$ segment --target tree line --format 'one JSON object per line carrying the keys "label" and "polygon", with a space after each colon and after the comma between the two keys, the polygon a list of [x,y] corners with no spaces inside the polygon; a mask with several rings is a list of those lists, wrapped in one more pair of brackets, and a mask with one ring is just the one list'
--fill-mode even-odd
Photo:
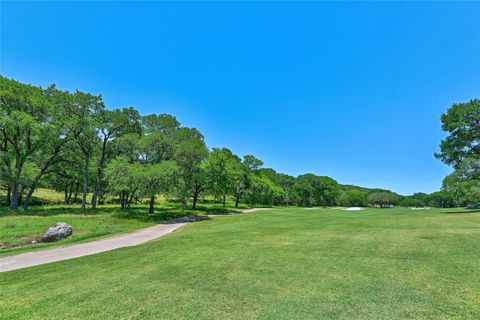
{"label": "tree line", "polygon": [[342,185],[330,177],[306,174],[295,177],[263,167],[263,162],[253,155],[237,156],[227,148],[208,148],[200,131],[182,125],[174,116],[166,114],[141,115],[134,107],[107,109],[101,97],[80,91],[70,92],[58,89],[55,85],[44,88],[21,83],[1,76],[0,81],[0,188],[4,193],[3,202],[14,210],[21,206],[25,209],[32,203],[33,192],[40,186],[64,192],[64,204],[80,203],[83,209],[89,206],[94,209],[101,203],[114,202],[125,208],[148,199],[150,213],[154,210],[157,195],[179,200],[184,207],[196,209],[199,198],[212,197],[225,205],[228,199],[232,199],[237,207],[241,201],[251,205],[346,206],[375,206],[384,207],[397,205],[414,206],[427,205],[445,207],[459,205],[458,192],[447,188],[431,195],[417,194],[407,197],[385,190]]}

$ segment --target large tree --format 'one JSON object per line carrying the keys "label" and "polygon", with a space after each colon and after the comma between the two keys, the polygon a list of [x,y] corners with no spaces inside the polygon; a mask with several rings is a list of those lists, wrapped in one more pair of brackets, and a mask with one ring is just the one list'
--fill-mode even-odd
{"label": "large tree", "polygon": [[99,137],[101,142],[93,191],[92,200],[92,209],[96,209],[98,195],[100,191],[101,180],[106,163],[110,157],[114,156],[116,154],[111,150],[116,150],[109,145],[111,141],[125,134],[129,133],[140,132],[140,116],[137,110],[131,107],[127,108],[110,110],[105,109],[101,109],[93,115],[93,120]]}
{"label": "large tree", "polygon": [[446,164],[451,165],[456,169],[460,166],[465,159],[471,159],[476,161],[480,161],[480,99],[473,99],[466,103],[453,104],[441,117],[442,129],[449,134],[445,139],[441,141],[440,147],[441,151],[435,155]]}
{"label": "large tree", "polygon": [[456,195],[458,204],[480,204],[479,196],[480,184],[480,100],[474,99],[464,103],[453,104],[441,117],[442,129],[449,134],[440,144],[440,152],[434,155],[447,164],[453,166],[454,172],[446,178],[443,183],[443,189]]}
{"label": "large tree", "polygon": [[325,206],[334,204],[337,198],[340,194],[338,183],[333,178],[322,176],[317,176],[313,174],[305,174],[297,177],[295,182],[293,188],[301,205],[323,205]]}
{"label": "large tree", "polygon": [[252,171],[256,171],[260,169],[263,165],[264,164],[262,160],[259,159],[252,155],[245,155],[243,158],[243,162],[246,167],[250,170]]}
{"label": "large tree", "polygon": [[180,179],[179,184],[179,190],[181,194],[182,202],[184,208],[187,208],[188,196],[193,193],[193,209],[196,209],[197,200],[199,195],[203,190],[205,186],[205,171],[203,170],[202,163],[207,158],[208,152],[203,135],[196,129],[183,127],[177,129],[174,134],[174,149],[173,158],[179,167],[179,175]]}
{"label": "large tree", "polygon": [[83,180],[82,209],[86,208],[89,179],[90,162],[97,148],[99,142],[99,138],[95,130],[94,120],[93,118],[94,114],[104,109],[104,105],[101,96],[96,96],[86,93],[77,90],[73,95],[73,103],[69,110],[71,114],[71,118],[70,128],[79,150],[83,158]]}
{"label": "large tree", "polygon": [[480,161],[476,161],[470,158],[466,158],[461,164],[460,163],[454,171],[443,180],[442,189],[455,195],[457,205],[468,205],[470,204],[480,206]]}
{"label": "large tree", "polygon": [[365,206],[366,204],[366,197],[367,197],[366,193],[360,190],[353,189],[345,191],[345,196],[347,204],[347,205],[352,206]]}
{"label": "large tree", "polygon": [[391,206],[395,205],[398,200],[398,196],[392,192],[382,191],[378,192],[374,192],[368,195],[367,197],[367,201],[370,205],[374,206],[378,206],[382,208],[390,207]]}
{"label": "large tree", "polygon": [[454,194],[445,190],[441,190],[430,194],[429,204],[428,205],[436,207],[447,208],[454,207],[456,203],[456,200]]}
{"label": "large tree", "polygon": [[51,86],[43,91],[49,105],[49,113],[47,122],[42,133],[42,138],[41,143],[39,143],[31,160],[34,164],[36,168],[36,173],[30,184],[29,189],[22,207],[26,210],[30,203],[33,193],[36,189],[41,178],[53,170],[55,165],[59,163],[65,164],[70,161],[69,156],[69,150],[73,137],[69,129],[69,122],[65,119],[68,119],[69,115],[65,106],[71,102],[71,96],[68,92],[58,90],[55,86]]}
{"label": "large tree", "polygon": [[137,162],[131,162],[126,156],[119,156],[111,161],[106,165],[105,174],[108,184],[108,189],[110,193],[118,195],[120,204],[122,209],[129,208],[133,200],[139,193],[139,191],[142,185],[142,176],[143,166]]}
{"label": "large tree", "polygon": [[10,201],[10,209],[16,209],[18,208],[22,187],[22,172],[25,165],[38,150],[40,145],[44,142],[44,137],[51,128],[48,121],[51,109],[51,107],[41,88],[23,84],[16,81],[0,77],[0,124],[2,166],[6,172],[1,176],[5,179],[8,179],[7,183],[9,186],[7,192],[11,194]]}
{"label": "large tree", "polygon": [[150,198],[149,207],[149,213],[153,213],[154,211],[155,196],[160,193],[167,194],[173,192],[177,183],[179,168],[177,164],[173,161],[165,161],[155,164],[144,164],[141,169],[140,176],[142,194]]}
{"label": "large tree", "polygon": [[227,148],[213,148],[212,152],[209,155],[205,164],[206,177],[210,193],[218,197],[222,197],[222,201],[224,208],[226,205],[226,197],[233,189],[234,180],[233,177],[236,173],[234,169],[236,167],[231,163],[240,159]]}
{"label": "large tree", "polygon": [[248,188],[246,197],[248,202],[253,206],[258,205],[256,204],[267,205],[278,204],[284,201],[285,197],[284,190],[280,186],[276,184],[266,176],[262,174],[252,175],[249,188]]}
{"label": "large tree", "polygon": [[245,190],[250,184],[250,177],[251,173],[249,169],[245,164],[245,162],[242,162],[239,157],[233,156],[228,163],[228,169],[232,185],[233,185],[233,189],[235,200],[235,207],[237,208],[239,204],[241,198]]}

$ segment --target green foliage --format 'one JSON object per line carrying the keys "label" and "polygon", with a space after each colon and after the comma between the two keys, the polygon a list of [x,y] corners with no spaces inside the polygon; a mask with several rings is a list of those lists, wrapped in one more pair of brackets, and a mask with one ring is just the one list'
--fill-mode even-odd
{"label": "green foliage", "polygon": [[428,205],[431,206],[441,208],[449,208],[457,206],[455,196],[452,192],[449,192],[445,190],[441,190],[433,193],[429,196],[429,201]]}
{"label": "green foliage", "polygon": [[404,198],[398,201],[398,204],[403,207],[424,207],[426,203],[418,199],[416,199],[412,197],[404,197]]}
{"label": "green foliage", "polygon": [[252,155],[245,155],[243,159],[243,162],[248,169],[254,171],[258,170],[259,169],[263,166],[263,161],[262,161],[254,156]]}
{"label": "green foliage", "polygon": [[456,174],[459,172],[455,171],[455,172],[445,178],[443,182],[443,190],[454,196],[458,206],[467,206],[471,204],[476,205],[480,205],[480,179],[466,179]]}
{"label": "green foliage", "polygon": [[394,205],[397,204],[398,199],[397,195],[391,192],[376,192],[369,194],[367,197],[367,201],[369,205],[374,206],[378,206],[382,208],[389,207]]}
{"label": "green foliage", "polygon": [[202,164],[206,159],[208,155],[208,150],[203,136],[197,129],[191,128],[186,128],[182,127],[177,129],[174,134],[174,148],[173,159],[178,165],[178,174],[180,179],[177,180],[177,189],[182,197],[184,207],[187,207],[188,196],[196,192],[202,192],[198,188],[203,188],[205,184],[205,172],[203,169]]}
{"label": "green foliage", "polygon": [[348,206],[357,207],[362,207],[367,205],[367,195],[364,191],[358,190],[352,189],[354,190],[349,190],[345,192],[346,201]]}
{"label": "green foliage", "polygon": [[121,156],[109,162],[106,168],[106,174],[108,181],[108,190],[113,194],[130,194],[133,198],[140,189],[142,170],[142,165],[139,163],[130,163],[126,157]]}
{"label": "green foliage", "polygon": [[306,174],[298,177],[297,178],[294,183],[292,189],[296,199],[302,205],[309,206],[313,205],[320,206],[318,205],[325,206],[334,205],[340,195],[340,191],[338,183],[333,178],[322,176],[317,176],[313,174]]}
{"label": "green foliage", "polygon": [[152,164],[147,164],[141,165],[138,177],[140,192],[145,196],[150,197],[150,208],[149,212],[153,214],[155,196],[160,193],[165,194],[173,193],[177,183],[177,178],[179,171],[179,167],[175,162],[166,160],[160,163]]}
{"label": "green foliage", "polygon": [[213,148],[212,152],[209,155],[205,164],[206,177],[208,188],[213,196],[222,197],[225,205],[226,194],[233,192],[235,182],[235,178],[238,174],[235,163],[241,160],[227,148]]}
{"label": "green foliage", "polygon": [[280,204],[285,203],[285,192],[282,188],[271,181],[268,177],[261,175],[251,175],[250,187],[247,192],[246,198],[247,202],[254,206],[257,205],[276,205]]}
{"label": "green foliage", "polygon": [[[241,158],[225,147],[208,150],[201,131],[183,126],[174,116],[167,114],[152,114],[141,116],[134,107],[107,109],[101,96],[78,91],[72,92],[58,90],[54,85],[44,89],[0,77],[0,190],[5,194],[0,200],[15,210],[22,201],[24,209],[28,208],[35,191],[40,187],[63,191],[65,204],[81,203],[85,209],[90,199],[92,208],[107,201],[118,201],[121,207],[126,209],[146,196],[150,197],[152,205],[159,194],[180,199],[185,209],[191,201],[194,209],[201,198],[212,196],[226,204],[231,198],[238,207],[241,201],[255,205],[344,206],[393,206],[444,206],[476,204],[480,177],[478,118],[479,100],[454,105],[442,117],[443,129],[451,134],[442,143],[439,158],[455,167],[455,172],[444,181],[443,193],[432,195],[418,193],[411,196],[399,196],[387,190],[365,188],[339,184],[329,177],[306,174],[295,177],[280,173],[271,168],[263,168],[263,161],[249,154]],[[167,182],[166,177],[173,177]]]}
{"label": "green foliage", "polygon": [[442,151],[435,155],[445,163],[453,166],[457,169],[465,159],[470,158],[480,162],[480,100],[474,99],[466,103],[453,104],[441,117],[442,129],[450,135],[441,142],[440,149]]}
{"label": "green foliage", "polygon": [[441,117],[442,129],[449,134],[440,144],[441,152],[435,155],[445,163],[453,166],[454,172],[445,178],[443,182],[443,189],[455,196],[458,205],[478,205],[480,201],[480,99],[473,99],[466,103],[453,104]]}
{"label": "green foliage", "polygon": [[45,143],[44,136],[48,137],[51,126],[49,118],[52,114],[52,109],[42,89],[32,86],[24,85],[16,81],[0,77],[0,103],[1,163],[3,186],[7,188],[11,194],[11,198],[10,207],[15,210],[18,206],[22,191],[22,180],[26,180],[22,174],[26,163],[37,156],[36,152],[41,148],[43,143]]}

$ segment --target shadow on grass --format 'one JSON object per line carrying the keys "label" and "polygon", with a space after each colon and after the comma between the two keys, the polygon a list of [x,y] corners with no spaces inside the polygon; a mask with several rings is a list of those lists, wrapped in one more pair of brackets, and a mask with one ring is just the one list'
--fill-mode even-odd
{"label": "shadow on grass", "polygon": [[17,211],[11,210],[6,207],[0,207],[0,216],[38,216],[43,217],[67,214],[74,215],[85,215],[83,216],[109,214],[116,218],[125,219],[134,219],[145,222],[153,222],[158,223],[189,216],[202,216],[212,214],[219,214],[238,213],[240,209],[235,209],[227,207],[225,209],[221,204],[215,203],[205,203],[197,206],[196,210],[189,208],[185,209],[178,203],[165,202],[158,204],[155,208],[154,213],[149,214],[147,205],[135,205],[127,209],[122,209],[117,205],[103,205],[94,210],[89,208],[84,210],[78,205],[54,205],[32,206],[27,210],[20,208]]}
{"label": "shadow on grass", "polygon": [[136,207],[125,210],[118,211],[113,215],[119,218],[136,219],[140,221],[160,223],[161,222],[167,222],[170,220],[176,220],[188,216],[203,216],[211,214],[218,214],[239,213],[239,211],[234,209],[215,206],[198,206],[196,210],[190,209],[185,209],[181,206],[163,206],[155,208],[154,213],[148,213],[148,207]]}
{"label": "shadow on grass", "polygon": [[32,206],[25,210],[22,207],[15,211],[8,208],[2,207],[0,209],[0,216],[49,216],[66,214],[83,215],[94,215],[110,213],[120,210],[119,208],[111,207],[101,207],[95,210],[89,209],[82,210],[80,206],[74,205],[70,206],[66,205],[43,205],[41,206]]}
{"label": "shadow on grass", "polygon": [[472,213],[480,213],[480,209],[461,209],[461,211],[448,211],[443,213],[450,214],[455,214]]}

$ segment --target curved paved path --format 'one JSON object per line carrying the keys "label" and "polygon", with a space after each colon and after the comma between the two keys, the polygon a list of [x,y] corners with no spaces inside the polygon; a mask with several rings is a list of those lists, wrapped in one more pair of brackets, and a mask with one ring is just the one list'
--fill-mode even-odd
{"label": "curved paved path", "polygon": [[0,258],[0,272],[2,272],[24,268],[64,260],[85,256],[112,250],[119,248],[133,246],[146,242],[165,235],[174,231],[187,223],[175,223],[173,224],[160,224],[130,233],[99,240],[62,247],[27,253]]}
{"label": "curved paved path", "polygon": [[[129,233],[108,238],[84,243],[49,249],[41,251],[32,252],[0,258],[0,272],[4,272],[54,262],[64,260],[95,254],[120,248],[138,245],[143,243],[160,237],[172,232],[187,223],[174,223],[172,224],[161,224]],[[246,213],[257,211],[268,210],[271,208],[253,208],[240,211]],[[223,216],[221,215],[210,215],[213,216]]]}

